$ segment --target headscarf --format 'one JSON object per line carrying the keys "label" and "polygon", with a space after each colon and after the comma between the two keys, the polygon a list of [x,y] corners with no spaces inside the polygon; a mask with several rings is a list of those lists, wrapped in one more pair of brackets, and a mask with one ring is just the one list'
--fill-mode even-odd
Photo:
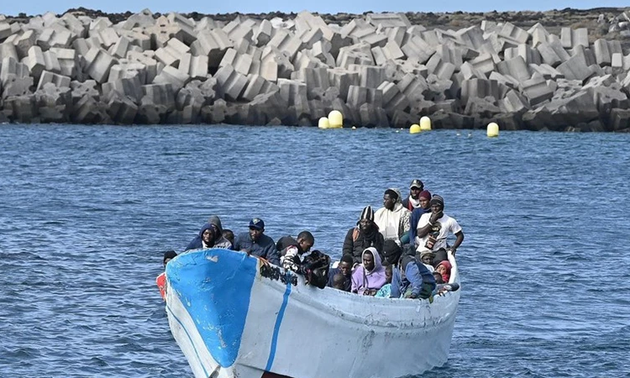
{"label": "headscarf", "polygon": [[386,280],[385,269],[382,265],[381,258],[375,247],[369,247],[364,250],[362,254],[362,259],[364,254],[369,253],[373,255],[374,267],[371,271],[367,271],[362,264],[356,268],[352,275],[352,291],[356,290],[359,294],[363,294],[368,289],[379,289],[386,284]]}
{"label": "headscarf", "polygon": [[442,276],[444,283],[448,283],[450,279],[451,272],[452,266],[448,260],[442,260],[436,267],[436,271],[439,266],[443,266],[446,268],[446,272],[441,274],[443,275]]}

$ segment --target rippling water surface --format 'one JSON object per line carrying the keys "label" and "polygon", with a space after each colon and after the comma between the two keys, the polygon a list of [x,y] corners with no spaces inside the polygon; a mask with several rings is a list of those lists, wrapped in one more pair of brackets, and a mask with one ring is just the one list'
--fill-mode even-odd
{"label": "rippling water surface", "polygon": [[221,215],[224,227],[244,232],[250,217],[262,217],[272,238],[309,229],[315,234],[317,247],[338,257],[346,231],[355,223],[364,205],[381,206],[382,191],[390,186],[406,189],[412,178],[421,178],[429,190],[445,197],[445,212],[458,220],[467,237],[458,251],[463,291],[448,364],[423,375],[427,377],[559,377],[628,376],[630,372],[630,256],[628,252],[630,155],[630,135],[503,132],[499,139],[487,139],[482,131],[436,131],[418,136],[392,130],[320,130],[311,128],[205,127],[13,126],[0,126],[0,337],[0,377],[191,377],[190,369],[169,331],[163,305],[153,281],[161,269],[162,250],[183,248],[212,213]]}

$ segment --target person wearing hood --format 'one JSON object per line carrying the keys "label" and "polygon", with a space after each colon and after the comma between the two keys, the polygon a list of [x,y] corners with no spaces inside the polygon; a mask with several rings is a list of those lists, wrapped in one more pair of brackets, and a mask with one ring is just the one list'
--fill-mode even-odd
{"label": "person wearing hood", "polygon": [[417,232],[417,226],[420,218],[422,214],[429,213],[431,210],[430,204],[431,194],[428,190],[423,190],[418,196],[419,206],[412,211],[410,218],[410,224],[409,237],[410,243],[415,243]]}
{"label": "person wearing hood", "polygon": [[375,295],[378,291],[386,282],[386,276],[385,269],[382,264],[380,255],[374,247],[369,247],[363,251],[362,258],[362,264],[356,268],[352,275],[352,279],[351,292],[363,295]]}
{"label": "person wearing hood", "polygon": [[223,237],[219,227],[214,224],[208,223],[203,226],[198,235],[198,236],[193,239],[186,248],[185,251],[196,249],[219,248],[232,249],[232,243]]}
{"label": "person wearing hood", "polygon": [[401,239],[410,230],[410,211],[403,207],[400,199],[401,197],[400,192],[396,189],[389,188],[384,192],[383,203],[384,207],[377,210],[376,212],[374,221],[385,240],[394,240],[399,246],[402,245]]}
{"label": "person wearing hood", "polygon": [[234,244],[234,250],[245,252],[245,253],[266,259],[270,263],[276,265],[280,265],[280,260],[276,246],[276,245],[272,238],[264,234],[264,221],[258,218],[254,218],[249,223],[249,232],[241,233],[236,237]]}
{"label": "person wearing hood", "polygon": [[435,268],[435,272],[439,273],[442,277],[444,283],[449,283],[452,267],[451,263],[447,260],[442,260],[444,261],[439,262]]}
{"label": "person wearing hood", "polygon": [[378,227],[374,222],[374,213],[371,206],[367,206],[363,210],[358,221],[356,226],[352,228],[348,231],[343,244],[342,253],[343,256],[350,255],[353,260],[353,265],[361,264],[362,254],[365,249],[369,247],[374,247],[382,255],[384,239],[383,235],[379,232]]}
{"label": "person wearing hood", "polygon": [[[211,215],[208,220],[207,224],[203,226],[210,225],[214,225],[219,235],[223,236],[223,230],[220,218],[216,215]],[[202,248],[202,236],[200,232],[189,244],[186,250],[194,249],[198,249]],[[224,237],[222,241],[220,237],[214,244],[216,248],[223,248],[232,249],[233,243]],[[229,241],[229,245],[225,243]],[[192,246],[193,248],[189,248]]]}
{"label": "person wearing hood", "polygon": [[[464,240],[464,234],[461,227],[455,219],[443,213],[444,207],[444,199],[440,196],[434,195],[430,201],[431,212],[423,214],[419,219],[417,229],[416,244],[419,250],[425,248],[434,251],[436,251],[442,248],[449,250],[455,255],[457,249]],[[450,249],[447,244],[447,237],[451,234],[455,235],[456,239]]]}
{"label": "person wearing hood", "polygon": [[410,192],[409,196],[402,201],[403,206],[410,211],[413,212],[413,210],[421,206],[419,199],[419,195],[424,189],[424,185],[422,181],[418,179],[414,179],[410,185]]}
{"label": "person wearing hood", "polygon": [[407,252],[401,256],[393,268],[391,290],[390,298],[428,299],[432,296],[433,292],[436,287],[436,283],[432,273],[422,263],[417,261],[415,257],[412,253]]}

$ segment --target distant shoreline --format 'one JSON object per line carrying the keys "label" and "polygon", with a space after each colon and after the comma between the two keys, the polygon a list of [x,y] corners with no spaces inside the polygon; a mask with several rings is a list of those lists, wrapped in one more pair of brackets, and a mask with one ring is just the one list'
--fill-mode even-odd
{"label": "distant shoreline", "polygon": [[541,12],[431,13],[330,14],[300,13],[229,14],[205,15],[194,12],[188,14],[108,13],[77,7],[60,16],[50,13],[38,16],[0,16],[0,122],[30,123],[203,124],[289,125],[314,126],[333,109],[343,112],[344,126],[408,128],[423,116],[430,116],[434,128],[470,129],[483,128],[490,122],[497,122],[502,130],[630,131],[630,13],[623,8],[567,9]]}

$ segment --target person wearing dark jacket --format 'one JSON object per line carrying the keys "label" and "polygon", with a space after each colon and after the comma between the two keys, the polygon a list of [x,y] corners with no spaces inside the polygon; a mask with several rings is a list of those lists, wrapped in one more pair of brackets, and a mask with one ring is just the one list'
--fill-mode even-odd
{"label": "person wearing dark jacket", "polygon": [[401,256],[398,262],[394,267],[393,272],[390,298],[429,299],[432,295],[433,291],[436,287],[435,279],[433,275],[422,263],[417,261],[414,255],[406,253]]}
{"label": "person wearing dark jacket", "polygon": [[417,233],[417,228],[418,222],[422,214],[431,212],[430,202],[431,198],[431,193],[427,190],[423,190],[418,196],[420,206],[414,209],[411,214],[410,223],[409,237],[410,243],[414,244]]}
{"label": "person wearing dark jacket", "polygon": [[208,223],[203,226],[198,235],[188,245],[185,250],[203,249],[210,248],[223,248],[230,249],[233,244],[223,237],[221,232],[219,228],[214,224]]}
{"label": "person wearing dark jacket", "polygon": [[314,236],[308,231],[302,231],[297,235],[297,240],[289,236],[285,236],[279,239],[276,246],[280,256],[280,260],[283,268],[296,272],[300,272],[299,268],[302,263],[302,255],[310,251],[314,244]]}
{"label": "person wearing dark jacket", "polygon": [[279,265],[280,261],[276,245],[272,238],[264,234],[264,220],[257,218],[253,218],[249,224],[249,232],[242,233],[237,236],[235,240],[233,250],[242,251],[248,254],[260,257],[266,259],[270,264]]}
{"label": "person wearing dark jacket", "polygon": [[422,181],[418,179],[414,179],[410,185],[410,195],[402,201],[403,206],[410,211],[412,211],[420,206],[419,199],[419,194],[424,190],[424,185]]}
{"label": "person wearing dark jacket", "polygon": [[342,252],[343,255],[350,255],[353,259],[353,265],[357,265],[362,263],[362,255],[364,250],[370,247],[374,247],[382,256],[384,239],[377,226],[374,221],[374,213],[370,205],[363,209],[356,227],[354,227],[348,231],[344,241]]}
{"label": "person wearing dark jacket", "polygon": [[[224,248],[231,249],[234,244],[226,238],[217,237],[219,235],[223,236],[223,230],[220,218],[216,215],[211,215],[208,220],[208,223],[204,227],[200,233],[190,242],[185,250],[198,249],[202,248],[202,232],[205,231],[205,227],[211,225],[215,226],[215,229],[218,233],[216,240],[212,245],[216,248]],[[229,241],[229,245],[227,242]]]}
{"label": "person wearing dark jacket", "polygon": [[334,283],[335,275],[339,273],[344,277],[343,286],[343,291],[350,292],[352,283],[351,279],[352,273],[353,259],[351,255],[344,255],[336,268],[331,268],[329,271],[329,276],[327,286],[334,287]]}

